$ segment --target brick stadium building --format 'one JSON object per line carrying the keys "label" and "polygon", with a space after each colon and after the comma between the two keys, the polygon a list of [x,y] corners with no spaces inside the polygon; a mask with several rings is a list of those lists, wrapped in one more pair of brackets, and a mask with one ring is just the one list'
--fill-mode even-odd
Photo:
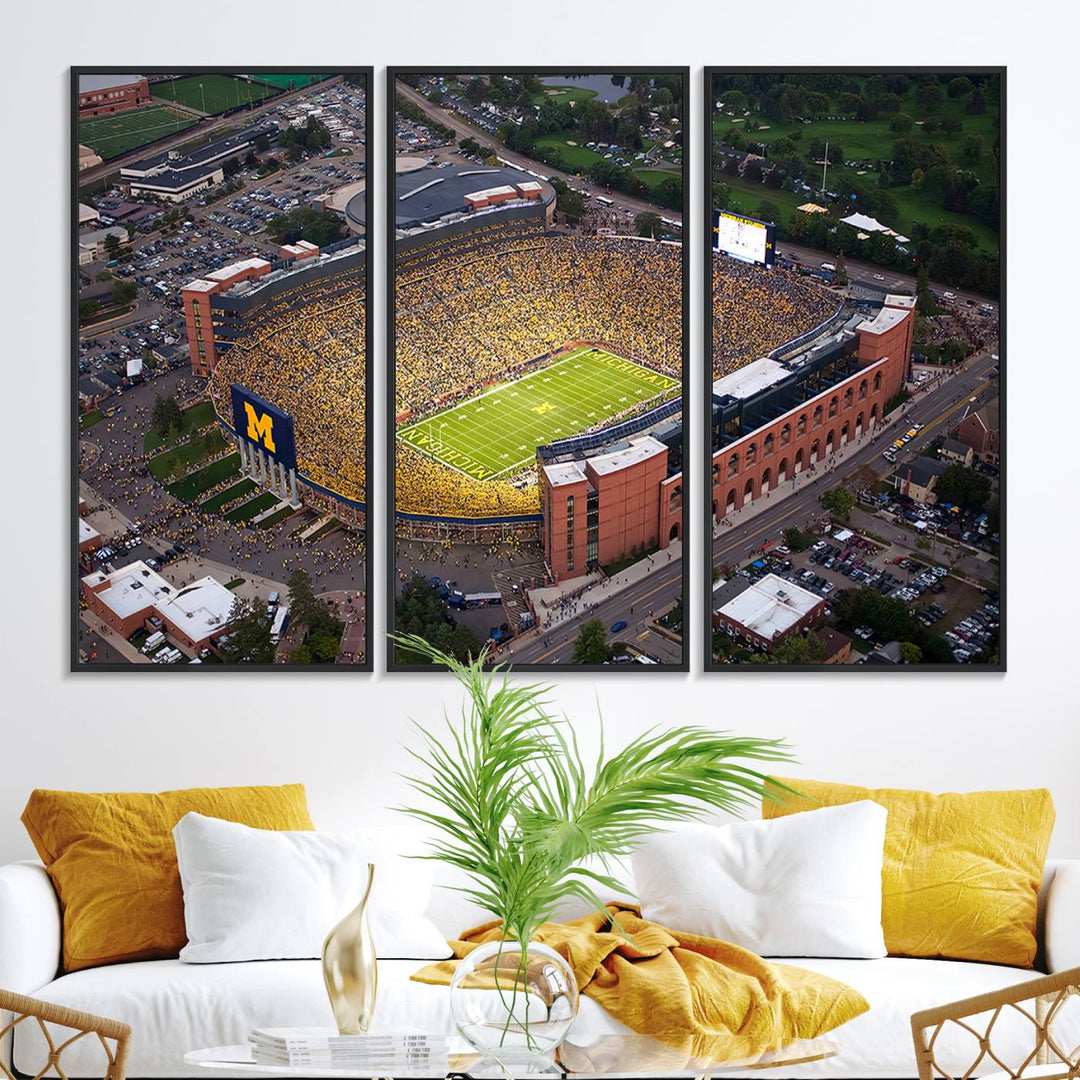
{"label": "brick stadium building", "polygon": [[540,448],[540,469],[542,532],[546,566],[553,580],[560,581],[586,574],[591,570],[640,550],[665,549],[682,532],[682,473],[679,465],[682,448],[681,422],[669,423],[664,440],[657,437],[665,432],[634,436],[622,442],[616,442],[591,455],[572,457],[568,460],[544,460],[546,448]]}
{"label": "brick stadium building", "polygon": [[79,79],[79,93],[78,114],[80,119],[112,114],[132,109],[149,102],[151,97],[147,77],[139,75],[101,74],[80,74]]}
{"label": "brick stadium building", "polygon": [[185,285],[181,291],[192,373],[201,376],[209,376],[215,369],[218,358],[217,343],[215,339],[213,297],[229,291],[234,285],[262,277],[270,273],[273,264],[263,258],[250,258],[223,267]]}
{"label": "brick stadium building", "polygon": [[874,319],[850,318],[840,330],[788,360],[761,358],[714,382],[712,416],[713,463],[712,468],[713,515],[716,520],[761,496],[819,462],[850,441],[873,429],[883,418],[885,405],[902,390],[907,376],[914,324],[914,297],[888,295]]}

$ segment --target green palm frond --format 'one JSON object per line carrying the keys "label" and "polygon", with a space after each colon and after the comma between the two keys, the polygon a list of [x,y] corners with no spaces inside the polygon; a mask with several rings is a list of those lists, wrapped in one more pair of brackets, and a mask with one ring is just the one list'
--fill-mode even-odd
{"label": "green palm frond", "polygon": [[458,890],[502,920],[509,935],[526,942],[561,903],[572,897],[602,908],[599,890],[630,891],[611,872],[609,857],[629,854],[647,835],[718,810],[734,811],[774,793],[765,790],[765,775],[740,761],[781,762],[791,760],[783,741],[737,736],[691,724],[647,732],[608,758],[602,741],[594,768],[586,767],[571,724],[548,713],[548,686],[513,684],[502,666],[485,670],[486,655],[466,664],[444,654],[416,636],[398,636],[396,643],[448,668],[466,691],[458,723],[444,713],[444,738],[416,724],[421,748],[407,750],[422,772],[404,779],[426,805],[399,809],[438,833],[426,857],[448,862],[465,872],[471,884]]}

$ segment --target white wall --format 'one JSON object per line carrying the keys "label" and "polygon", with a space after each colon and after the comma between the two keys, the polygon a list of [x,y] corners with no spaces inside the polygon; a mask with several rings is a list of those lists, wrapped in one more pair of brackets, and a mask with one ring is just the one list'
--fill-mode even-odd
{"label": "white wall", "polygon": [[[537,18],[467,19],[447,0],[394,5],[324,3],[312,9],[281,0],[218,6],[177,19],[166,5],[145,5],[124,19],[58,15],[58,4],[22,5],[9,20],[3,141],[3,401],[0,405],[0,460],[9,463],[3,485],[0,746],[0,861],[32,853],[17,817],[33,787],[122,790],[303,780],[319,826],[336,828],[406,797],[393,773],[403,767],[407,714],[432,722],[452,688],[445,678],[374,675],[182,677],[162,670],[150,678],[67,673],[68,349],[67,64],[171,65],[255,63],[260,67],[375,63],[375,145],[383,139],[383,64],[691,64],[692,72],[693,210],[700,213],[702,65],[842,63],[867,62],[903,64],[1009,63],[1010,156],[1009,673],[1005,676],[687,676],[613,672],[610,678],[563,677],[554,693],[591,742],[600,698],[611,743],[654,722],[688,721],[791,739],[804,775],[870,784],[956,790],[1046,785],[1059,807],[1052,854],[1080,856],[1080,716],[1074,635],[1080,599],[1065,560],[1076,539],[1074,419],[1078,390],[1076,349],[1058,346],[1075,335],[1073,183],[1056,186],[1053,200],[1038,193],[1039,173],[1066,151],[1075,123],[1057,124],[1071,62],[1066,34],[1043,36],[1035,20],[1018,24],[993,3],[884,5],[826,15],[801,4],[754,9],[693,5],[544,3]],[[696,231],[692,279],[694,420],[701,414],[700,250]],[[382,280],[375,287],[378,356],[384,355]],[[694,473],[694,555],[699,551],[701,475]],[[692,626],[700,624],[700,567],[695,564]],[[382,408],[374,411],[377,446],[384,438]],[[695,422],[692,461],[701,459],[701,434]],[[382,172],[376,171],[376,207],[382,207]],[[375,553],[380,598],[384,551]]]}

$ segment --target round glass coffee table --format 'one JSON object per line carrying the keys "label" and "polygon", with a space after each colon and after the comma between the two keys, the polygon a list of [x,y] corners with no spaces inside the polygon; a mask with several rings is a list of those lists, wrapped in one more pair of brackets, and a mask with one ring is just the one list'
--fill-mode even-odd
{"label": "round glass coffee table", "polygon": [[[364,1068],[320,1068],[255,1063],[249,1045],[225,1046],[192,1051],[184,1055],[185,1064],[265,1077],[282,1076],[366,1080],[391,1077],[395,1080],[456,1080],[531,1077],[565,1080],[576,1077],[602,1077],[631,1079],[657,1077],[680,1079],[718,1077],[738,1071],[776,1069],[829,1058],[839,1053],[839,1043],[833,1038],[779,1040],[764,1047],[752,1047],[747,1040],[693,1038],[685,1036],[658,1037],[635,1034],[609,1034],[583,1045],[573,1043],[572,1037],[562,1044],[555,1059],[535,1060],[526,1067],[502,1064],[466,1051],[465,1041],[452,1039],[447,1070],[368,1066]],[[456,1043],[463,1051],[454,1053]]]}

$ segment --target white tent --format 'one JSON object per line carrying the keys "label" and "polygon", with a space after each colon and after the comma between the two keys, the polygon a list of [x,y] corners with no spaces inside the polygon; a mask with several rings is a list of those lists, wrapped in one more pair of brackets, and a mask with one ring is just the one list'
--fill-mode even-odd
{"label": "white tent", "polygon": [[132,358],[127,361],[126,373],[129,378],[137,376],[143,371],[143,360],[140,358]]}

